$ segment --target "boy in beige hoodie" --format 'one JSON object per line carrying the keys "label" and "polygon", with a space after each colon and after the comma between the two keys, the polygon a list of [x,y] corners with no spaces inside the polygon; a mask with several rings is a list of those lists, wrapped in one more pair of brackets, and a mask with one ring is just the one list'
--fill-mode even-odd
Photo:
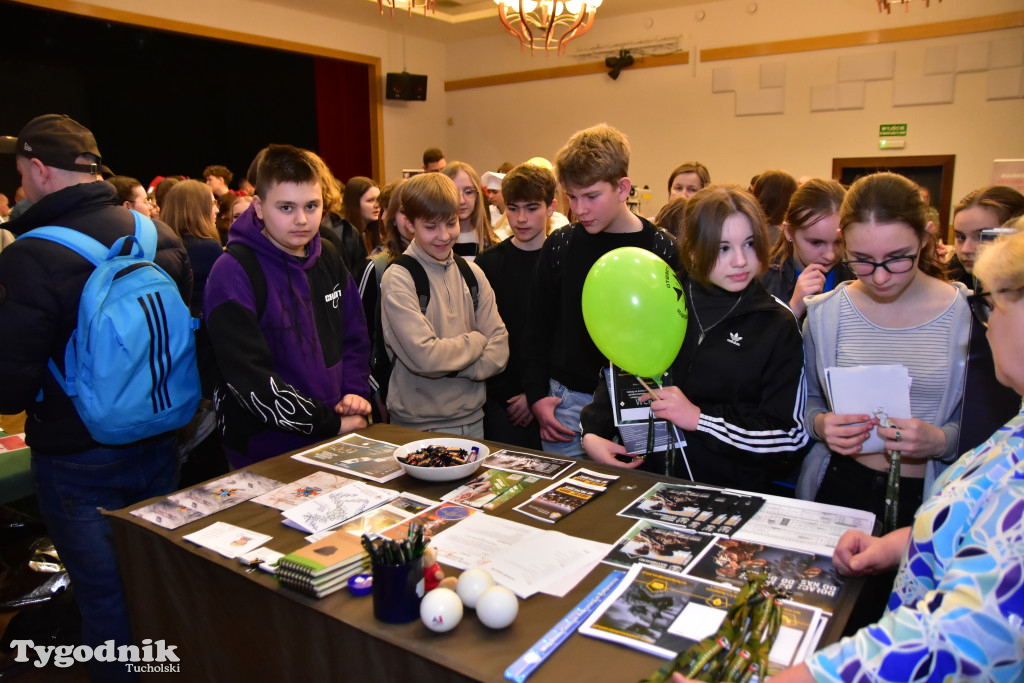
{"label": "boy in beige hoodie", "polygon": [[381,319],[385,342],[394,360],[387,401],[392,423],[421,430],[453,433],[483,439],[483,407],[486,396],[485,380],[503,370],[509,357],[508,334],[495,305],[494,294],[484,274],[474,263],[467,264],[477,282],[476,302],[451,250],[459,234],[457,189],[449,177],[434,172],[415,176],[403,184],[400,197],[401,207],[397,219],[414,237],[406,252],[426,272],[430,295],[424,314],[409,266],[387,268],[381,282]]}

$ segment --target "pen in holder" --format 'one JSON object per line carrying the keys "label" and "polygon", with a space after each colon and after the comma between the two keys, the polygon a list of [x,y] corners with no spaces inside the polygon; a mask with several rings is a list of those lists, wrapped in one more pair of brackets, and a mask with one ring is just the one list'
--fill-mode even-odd
{"label": "pen in holder", "polygon": [[397,540],[363,535],[362,542],[370,556],[373,580],[373,598],[374,616],[380,621],[397,624],[410,622],[419,618],[420,601],[424,593],[423,552],[425,545],[422,526],[412,522],[406,539]]}

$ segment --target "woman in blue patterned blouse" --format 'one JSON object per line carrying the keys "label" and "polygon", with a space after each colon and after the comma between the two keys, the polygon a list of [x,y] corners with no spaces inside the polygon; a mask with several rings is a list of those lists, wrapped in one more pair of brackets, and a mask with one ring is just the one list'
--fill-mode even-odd
{"label": "woman in blue patterned blouse", "polygon": [[[874,574],[900,565],[886,612],[878,622],[814,654],[807,662],[771,678],[772,683],[795,681],[948,681],[979,681],[1018,682],[1024,680],[1024,410],[980,446],[964,455],[937,479],[933,495],[919,508],[912,527],[901,528],[879,539],[850,531],[840,539],[833,560],[841,572],[854,575]],[[974,268],[986,291],[972,296],[975,314],[986,326],[999,380],[1019,393],[1024,392],[1024,232],[999,240],[980,255]]]}

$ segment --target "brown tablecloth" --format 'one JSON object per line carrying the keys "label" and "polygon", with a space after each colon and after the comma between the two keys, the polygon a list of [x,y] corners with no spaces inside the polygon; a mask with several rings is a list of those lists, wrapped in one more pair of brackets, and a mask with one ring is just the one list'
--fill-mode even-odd
{"label": "brown tablecloth", "polygon": [[[394,626],[374,620],[371,597],[353,597],[344,589],[318,601],[277,585],[274,577],[182,540],[183,536],[220,521],[273,536],[266,546],[287,553],[303,545],[303,534],[282,524],[280,511],[246,502],[170,531],[129,515],[130,508],[109,514],[137,642],[164,640],[180,658],[180,678],[191,681],[440,681],[501,681],[508,667],[573,608],[612,570],[601,564],[563,600],[539,594],[520,602],[519,616],[511,627],[497,632],[487,628],[469,611],[454,631],[436,635],[418,621]],[[638,681],[655,671],[664,661],[633,649],[574,634],[529,679],[531,683],[575,681]],[[615,515],[660,478],[643,472],[602,467],[588,460],[585,467],[617,473],[621,478],[608,492],[552,526],[515,512],[513,508],[532,494],[529,490],[492,513],[525,524],[609,543],[618,539],[636,521]],[[251,466],[252,471],[287,483],[320,469],[283,455]],[[430,484],[403,475],[384,486],[436,499],[456,487],[453,483]],[[822,643],[837,639],[861,582],[848,581]],[[424,438],[420,432],[390,425],[375,425],[361,432],[369,437],[398,444]],[[156,680],[167,673],[142,674]]]}

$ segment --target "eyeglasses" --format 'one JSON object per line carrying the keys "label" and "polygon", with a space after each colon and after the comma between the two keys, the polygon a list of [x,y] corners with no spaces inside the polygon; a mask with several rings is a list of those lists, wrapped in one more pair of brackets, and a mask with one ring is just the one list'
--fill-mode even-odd
{"label": "eyeglasses", "polygon": [[461,194],[468,199],[474,199],[478,195],[478,191],[475,189],[470,187],[463,190]]}
{"label": "eyeglasses", "polygon": [[984,327],[988,328],[988,321],[994,308],[994,300],[991,292],[984,292],[979,289],[976,293],[968,296],[967,299],[973,315],[977,322]]}
{"label": "eyeglasses", "polygon": [[845,260],[841,263],[845,266],[858,277],[864,277],[872,275],[878,267],[881,267],[891,274],[901,274],[911,271],[919,254],[915,254],[910,256],[900,256],[887,259],[881,262],[877,262],[865,260]]}

